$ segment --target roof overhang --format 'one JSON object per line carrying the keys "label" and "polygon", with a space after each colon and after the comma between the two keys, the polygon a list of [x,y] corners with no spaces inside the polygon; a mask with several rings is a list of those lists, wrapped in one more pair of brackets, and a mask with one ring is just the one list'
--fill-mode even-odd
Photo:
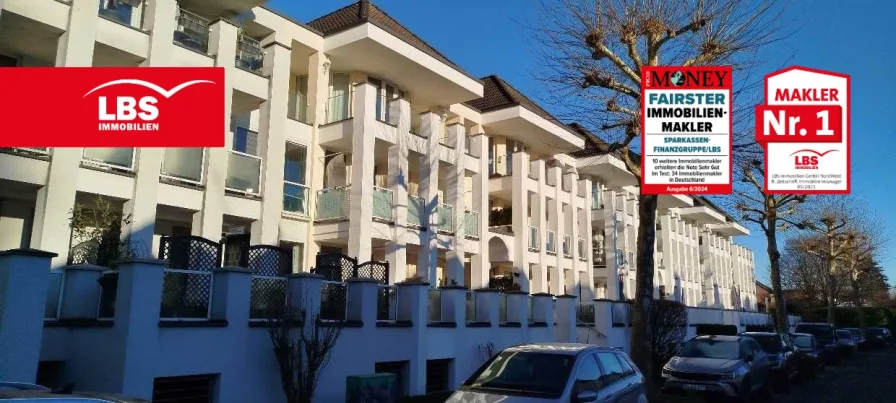
{"label": "roof overhang", "polygon": [[695,207],[691,207],[679,209],[678,212],[682,218],[694,220],[702,224],[713,225],[724,224],[726,221],[726,217],[722,214],[706,206],[697,206]]}
{"label": "roof overhang", "polygon": [[576,167],[580,175],[590,175],[597,176],[604,185],[612,187],[634,186],[638,184],[637,178],[630,172],[626,168],[624,162],[614,156],[607,154],[580,158],[576,160]]}
{"label": "roof overhang", "polygon": [[658,210],[667,210],[673,208],[683,208],[692,207],[694,202],[692,197],[687,195],[673,194],[668,194],[664,195],[659,195],[658,200]]}
{"label": "roof overhang", "polygon": [[213,16],[221,16],[228,18],[244,13],[268,2],[268,0],[178,0],[179,4],[184,8],[193,11],[199,12],[206,15]]}
{"label": "roof overhang", "polygon": [[536,153],[554,155],[560,150],[567,152],[584,148],[585,141],[565,128],[519,105],[482,113],[482,123],[487,133],[491,135],[497,135],[519,141]]}
{"label": "roof overhang", "polygon": [[330,69],[334,71],[363,71],[370,75],[393,83],[409,93],[408,98],[414,103],[429,107],[449,105],[483,97],[483,86],[479,81],[468,76],[456,68],[437,59],[370,22],[367,22],[353,28],[328,36],[324,40],[323,51],[329,56],[331,63]]}
{"label": "roof overhang", "polygon": [[727,223],[710,225],[706,226],[712,231],[722,235],[731,237],[738,236],[746,236],[750,234],[750,231],[745,227],[739,223],[735,222],[725,222]]}

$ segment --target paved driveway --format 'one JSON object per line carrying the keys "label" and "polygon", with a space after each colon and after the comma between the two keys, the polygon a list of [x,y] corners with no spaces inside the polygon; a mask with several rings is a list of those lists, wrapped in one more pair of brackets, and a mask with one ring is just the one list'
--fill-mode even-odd
{"label": "paved driveway", "polygon": [[788,394],[775,394],[774,402],[779,403],[866,402],[875,402],[896,401],[896,348],[884,348],[861,352],[839,365],[827,367],[827,371],[817,378],[799,385],[794,385]]}

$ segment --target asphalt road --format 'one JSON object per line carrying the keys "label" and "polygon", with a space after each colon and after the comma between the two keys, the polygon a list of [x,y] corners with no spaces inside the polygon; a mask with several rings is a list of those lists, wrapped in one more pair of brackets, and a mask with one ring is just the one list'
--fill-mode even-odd
{"label": "asphalt road", "polygon": [[775,393],[773,402],[777,403],[874,402],[896,401],[896,348],[890,347],[867,351],[863,351],[837,365],[828,366],[826,371],[815,379],[792,387],[790,393]]}

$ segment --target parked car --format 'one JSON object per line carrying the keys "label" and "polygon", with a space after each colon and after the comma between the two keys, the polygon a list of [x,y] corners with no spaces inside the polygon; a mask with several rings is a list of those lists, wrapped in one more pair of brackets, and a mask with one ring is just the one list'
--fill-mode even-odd
{"label": "parked car", "polygon": [[34,391],[51,392],[51,389],[40,385],[30,383],[16,382],[0,382],[0,391]]}
{"label": "parked car", "polygon": [[662,369],[663,384],[662,389],[664,395],[683,396],[697,395],[714,401],[723,398],[732,398],[743,401],[749,401],[754,394],[771,395],[771,369],[767,355],[754,339],[741,336],[698,336],[688,341],[677,354]]}
{"label": "parked car", "polygon": [[837,330],[836,333],[837,340],[837,344],[839,348],[842,355],[847,358],[851,356],[856,352],[858,348],[856,342],[853,337],[852,333],[846,330]]}
{"label": "parked car", "polygon": [[774,385],[778,390],[786,392],[790,390],[790,386],[793,381],[798,379],[798,360],[795,354],[794,348],[788,335],[770,332],[745,332],[740,335],[754,339],[768,356],[772,374]]}
{"label": "parked car", "polygon": [[34,403],[151,403],[147,400],[143,399],[137,399],[108,394],[92,393],[82,393],[60,394],[39,390],[0,390],[0,402],[10,401],[11,402]]}
{"label": "parked car", "polygon": [[644,377],[626,354],[618,349],[585,344],[565,343],[539,343],[510,347],[493,356],[476,371],[449,398],[446,403],[471,402],[475,401],[513,403],[544,402],[584,402],[647,403],[647,391]]}
{"label": "parked car", "polygon": [[789,335],[794,345],[798,364],[798,371],[801,378],[806,379],[811,379],[815,377],[817,373],[825,370],[824,350],[822,346],[818,345],[814,335],[803,333],[794,333]]}
{"label": "parked car", "polygon": [[892,335],[888,328],[870,327],[865,329],[867,340],[869,347],[880,347],[892,344]]}
{"label": "parked car", "polygon": [[866,347],[866,339],[864,335],[864,330],[857,328],[842,328],[842,330],[846,330],[852,333],[854,339],[857,345],[857,350],[864,350]]}
{"label": "parked car", "polygon": [[841,356],[837,342],[834,326],[828,323],[798,323],[795,328],[794,333],[799,333],[812,334],[816,339],[816,343],[821,346],[824,354],[825,363],[836,364],[841,361]]}

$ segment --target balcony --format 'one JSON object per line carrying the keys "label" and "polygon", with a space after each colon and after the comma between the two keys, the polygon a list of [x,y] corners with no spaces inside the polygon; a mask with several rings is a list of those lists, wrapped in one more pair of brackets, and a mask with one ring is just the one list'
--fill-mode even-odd
{"label": "balcony", "polygon": [[307,124],[310,124],[308,117],[308,102],[307,95],[299,93],[290,93],[288,103],[288,118]]}
{"label": "balcony", "polygon": [[142,25],[142,20],[145,10],[145,3],[141,0],[127,0],[123,1],[99,1],[98,15],[103,18],[120,24],[140,29]]}
{"label": "balcony", "polygon": [[567,234],[564,234],[562,240],[562,248],[563,256],[568,258],[571,257],[571,236]]}
{"label": "balcony", "polygon": [[237,40],[236,58],[235,63],[236,67],[258,74],[262,74],[263,70],[264,54],[259,41],[253,38],[240,34]]}
{"label": "balcony", "polygon": [[97,166],[103,168],[128,171],[130,172],[134,171],[135,155],[135,148],[84,148],[82,156],[82,162],[87,165]]}
{"label": "balcony", "polygon": [[531,251],[536,251],[540,250],[539,232],[537,226],[529,226],[529,234],[528,249]]}
{"label": "balcony", "polygon": [[581,238],[578,238],[577,241],[578,250],[578,254],[579,260],[583,261],[587,261],[586,248],[586,243],[585,239]]}
{"label": "balcony", "polygon": [[475,239],[479,239],[480,235],[479,230],[479,213],[474,211],[466,210],[465,213],[465,227],[464,233],[466,237]]}
{"label": "balcony", "polygon": [[454,207],[451,205],[440,203],[438,207],[438,217],[439,223],[437,228],[439,232],[445,232],[443,233],[453,234],[455,231],[454,226],[455,220],[454,211]]}
{"label": "balcony", "polygon": [[260,157],[231,150],[228,159],[227,176],[225,182],[225,188],[231,191],[254,195],[260,195],[260,177],[262,165],[262,161]]}
{"label": "balcony", "polygon": [[324,124],[333,123],[349,119],[353,117],[352,96],[352,92],[346,92],[341,94],[336,94],[329,97],[326,104],[326,118]]}
{"label": "balcony", "polygon": [[350,190],[350,186],[325,189],[317,191],[317,202],[316,221],[327,221],[344,220],[349,218],[351,199]]}
{"label": "balcony", "polygon": [[162,164],[160,174],[164,178],[179,182],[183,182],[202,186],[204,178],[204,170],[205,148],[165,148],[163,152]]}
{"label": "balcony", "polygon": [[285,181],[284,180],[283,199],[283,212],[304,216],[308,216],[308,201],[309,189],[306,185]]}
{"label": "balcony", "polygon": [[414,227],[419,228],[423,226],[421,219],[424,215],[424,207],[425,203],[423,198],[416,196],[410,196],[409,194],[408,199],[407,222],[408,227]]}
{"label": "balcony", "polygon": [[391,222],[393,219],[393,194],[392,190],[374,186],[373,194],[373,218],[375,219],[387,221]]}
{"label": "balcony", "polygon": [[557,250],[556,249],[555,231],[547,231],[546,252],[550,254],[556,254]]}
{"label": "balcony", "polygon": [[593,266],[595,268],[604,268],[607,264],[605,251],[601,249],[596,249],[594,253]]}
{"label": "balcony", "polygon": [[175,30],[173,39],[174,43],[191,50],[204,54],[208,53],[210,26],[210,21],[192,12],[179,8],[177,20],[177,26]]}

